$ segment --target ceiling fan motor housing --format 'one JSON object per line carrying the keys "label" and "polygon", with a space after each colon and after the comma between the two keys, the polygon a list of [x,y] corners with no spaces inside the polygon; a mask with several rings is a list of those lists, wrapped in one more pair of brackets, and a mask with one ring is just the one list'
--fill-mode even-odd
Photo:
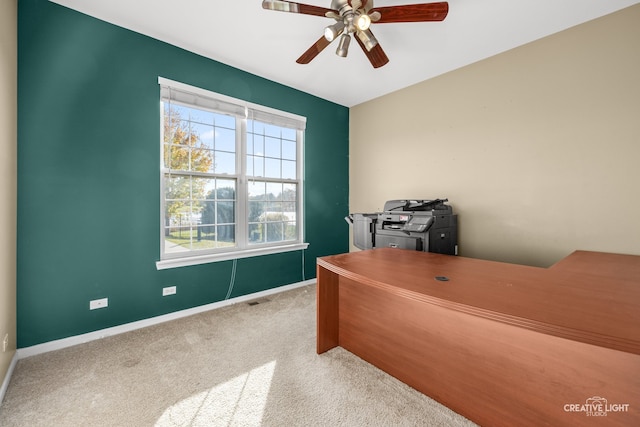
{"label": "ceiling fan motor housing", "polygon": [[335,15],[333,17],[338,21],[342,21],[344,24],[344,29],[347,34],[356,32],[357,30],[355,22],[360,16],[368,17],[367,15],[373,6],[373,0],[332,0],[331,5],[331,9],[338,11],[339,17]]}
{"label": "ceiling fan motor housing", "polygon": [[331,5],[331,9],[337,10],[341,17],[351,13],[357,13],[357,11],[361,11],[361,13],[368,13],[373,7],[373,0],[332,0]]}

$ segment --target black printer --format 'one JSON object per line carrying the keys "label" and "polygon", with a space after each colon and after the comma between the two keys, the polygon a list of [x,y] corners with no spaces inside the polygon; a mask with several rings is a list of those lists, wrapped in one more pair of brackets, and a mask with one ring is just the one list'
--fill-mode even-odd
{"label": "black printer", "polygon": [[458,254],[457,235],[457,215],[453,214],[452,207],[444,203],[449,199],[419,200],[404,199],[387,201],[384,206],[384,212],[378,213],[357,213],[351,214],[344,219],[353,226],[353,244],[362,250],[383,247],[390,247],[454,255]]}

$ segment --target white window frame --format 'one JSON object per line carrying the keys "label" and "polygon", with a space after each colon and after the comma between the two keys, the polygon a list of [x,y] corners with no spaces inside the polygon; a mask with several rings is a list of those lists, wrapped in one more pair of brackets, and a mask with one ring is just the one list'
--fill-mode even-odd
{"label": "white window frame", "polygon": [[[309,246],[304,241],[303,182],[304,172],[304,131],[306,127],[306,117],[255,104],[161,77],[157,77],[161,95],[160,100],[161,116],[160,125],[161,133],[160,144],[161,148],[160,163],[160,260],[156,262],[157,270],[242,258],[278,253],[303,250]],[[232,248],[219,248],[208,250],[169,254],[165,253],[164,223],[165,219],[165,199],[164,176],[170,171],[164,166],[163,108],[163,104],[167,91],[182,104],[202,109],[236,116],[236,122],[241,124],[236,130],[236,174],[228,177],[237,180],[236,191],[236,221],[235,234],[236,246]],[[246,152],[247,118],[296,129],[297,139],[296,165],[297,169],[297,205],[296,222],[298,237],[293,241],[288,241],[250,245],[248,241],[248,179],[246,175]],[[264,177],[265,182],[271,180]]]}

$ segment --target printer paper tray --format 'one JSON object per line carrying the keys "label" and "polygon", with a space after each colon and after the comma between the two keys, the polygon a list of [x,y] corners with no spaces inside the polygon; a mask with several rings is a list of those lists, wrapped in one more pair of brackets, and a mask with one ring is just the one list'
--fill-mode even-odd
{"label": "printer paper tray", "polygon": [[375,247],[387,247],[423,251],[423,239],[419,237],[408,236],[399,234],[395,234],[391,235],[378,233],[375,239]]}

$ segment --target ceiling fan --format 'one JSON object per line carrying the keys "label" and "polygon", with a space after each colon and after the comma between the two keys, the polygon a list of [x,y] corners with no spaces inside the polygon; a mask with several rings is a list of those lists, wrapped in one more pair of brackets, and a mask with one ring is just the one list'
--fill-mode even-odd
{"label": "ceiling fan", "polygon": [[374,68],[379,68],[390,61],[370,29],[371,23],[390,23],[413,22],[443,21],[448,13],[448,2],[442,2],[391,6],[374,8],[372,0],[332,0],[330,8],[326,8],[289,1],[273,0],[263,0],[262,5],[263,9],[319,16],[335,19],[335,23],[325,28],[323,36],[295,61],[300,64],[307,64],[312,60],[334,40],[340,36],[336,54],[346,58],[352,33]]}

